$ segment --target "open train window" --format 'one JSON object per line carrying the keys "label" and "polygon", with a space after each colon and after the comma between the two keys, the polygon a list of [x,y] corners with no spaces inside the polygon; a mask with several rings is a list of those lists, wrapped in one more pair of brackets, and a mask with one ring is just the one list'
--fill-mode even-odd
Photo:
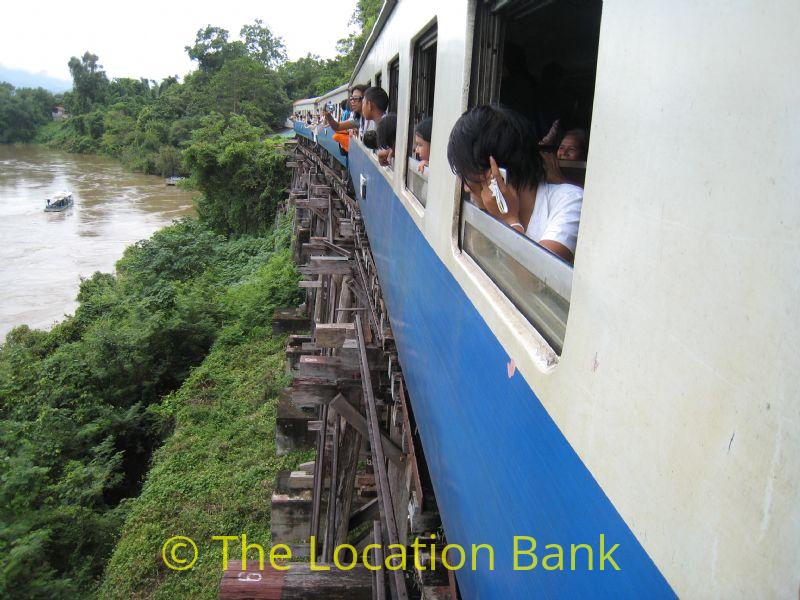
{"label": "open train window", "polygon": [[389,96],[389,107],[388,112],[393,113],[397,113],[398,103],[399,77],[399,56],[393,59],[389,64],[389,88],[388,92]]}
{"label": "open train window", "polygon": [[[478,0],[476,9],[469,107],[496,103],[519,112],[532,124],[537,140],[546,152],[547,180],[539,183],[537,190],[555,190],[558,185],[578,186],[558,189],[582,196],[593,102],[602,0]],[[461,248],[481,267],[560,355],[562,349],[570,303],[572,279],[572,265],[535,242],[533,218],[513,229],[483,210],[465,193],[462,197],[460,239]]]}
{"label": "open train window", "polygon": [[375,75],[375,87],[382,87],[382,73],[380,72]]}
{"label": "open train window", "polygon": [[414,45],[412,69],[410,116],[409,122],[408,143],[409,152],[406,173],[406,186],[424,207],[427,197],[428,170],[427,158],[417,152],[415,141],[415,130],[424,120],[432,117],[433,113],[437,42],[437,26],[435,23],[419,36]]}

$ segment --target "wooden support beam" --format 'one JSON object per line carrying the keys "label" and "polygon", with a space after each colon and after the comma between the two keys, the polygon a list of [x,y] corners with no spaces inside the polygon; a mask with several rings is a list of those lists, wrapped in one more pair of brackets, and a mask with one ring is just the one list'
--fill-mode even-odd
{"label": "wooden support beam", "polygon": [[327,263],[315,262],[309,265],[299,267],[300,273],[307,276],[318,275],[347,275],[351,273],[353,266],[351,262],[346,260]]}
{"label": "wooden support beam", "polygon": [[349,260],[347,256],[333,255],[314,255],[310,257],[311,263],[317,263],[319,264],[335,262],[346,262]]}
{"label": "wooden support beam", "polygon": [[348,534],[351,529],[351,514],[354,491],[354,484],[362,442],[362,435],[346,421],[343,426],[339,450],[339,472],[335,489],[334,542],[334,547],[346,543]]}
{"label": "wooden support beam", "polygon": [[326,381],[321,381],[315,378],[295,378],[291,388],[291,400],[294,405],[300,409],[328,404],[335,397],[338,392],[337,384]]}
{"label": "wooden support beam", "polygon": [[321,196],[326,197],[330,195],[331,190],[330,186],[326,185],[318,184],[314,184],[310,186],[310,188],[312,193],[316,196]]}
{"label": "wooden support beam", "polygon": [[344,571],[333,565],[328,565],[329,571],[311,571],[310,563],[289,563],[289,570],[281,571],[272,568],[269,561],[265,561],[265,568],[260,571],[258,558],[253,551],[253,556],[247,561],[247,569],[243,570],[241,561],[230,561],[222,577],[218,596],[219,600],[312,600],[323,598],[327,600],[372,600],[372,573],[364,565],[356,565],[352,570]]}
{"label": "wooden support beam", "polygon": [[[375,551],[372,564],[377,565],[383,565],[384,559],[384,551],[381,526],[380,520],[373,520],[373,543],[378,546]],[[373,597],[377,600],[386,600],[386,586],[384,568],[374,571],[373,586]]]}
{"label": "wooden support beam", "polygon": [[310,320],[307,315],[296,308],[279,308],[275,310],[273,317],[273,330],[277,333],[299,333],[310,329]]}
{"label": "wooden support beam", "polygon": [[[325,481],[325,461],[327,430],[327,424],[329,408],[328,405],[323,405],[321,419],[322,417],[322,428],[318,435],[314,479],[314,485],[311,512],[311,527],[310,536],[315,538],[315,542],[319,542],[320,518],[322,489]],[[316,554],[318,550],[317,548],[311,548],[311,552]]]}
{"label": "wooden support beam", "polygon": [[323,245],[326,251],[332,252],[348,259],[353,258],[353,253],[352,248],[347,248],[341,245],[335,243],[331,240],[322,240]]}
{"label": "wooden support beam", "polygon": [[[377,414],[377,410],[373,393],[363,328],[360,316],[356,314],[355,318],[359,350],[361,357],[361,369],[364,399],[367,408],[369,436],[379,494],[382,520],[386,523],[388,541],[390,545],[399,543],[393,505],[389,486],[384,454]],[[408,594],[406,586],[404,571],[398,570],[391,571],[397,600],[408,600]]]}
{"label": "wooden support beam", "polygon": [[339,221],[338,225],[338,233],[342,238],[347,239],[352,239],[354,235],[353,226],[352,222],[349,220],[343,220],[345,219]]}
{"label": "wooden support beam", "polygon": [[330,209],[330,199],[327,197],[313,196],[308,199],[309,201],[310,207],[320,210],[327,211]]}
{"label": "wooden support beam", "polygon": [[312,337],[308,335],[298,334],[288,335],[287,345],[294,347],[300,347],[304,343],[312,341]]}
{"label": "wooden support beam", "polygon": [[328,198],[310,197],[302,197],[294,200],[296,207],[302,209],[309,209],[315,211],[328,211]]}
{"label": "wooden support beam", "polygon": [[357,379],[359,375],[359,364],[353,364],[352,360],[345,357],[333,356],[304,355],[299,358],[297,365],[298,374],[303,377],[313,377],[333,382],[343,379]]}
{"label": "wooden support beam", "polygon": [[[330,411],[333,413],[334,427],[332,449],[330,490],[327,508],[325,534],[322,556],[322,560],[326,562],[331,562],[333,558],[333,554],[335,546],[335,526],[336,504],[338,499],[337,490],[339,475],[339,446],[341,430],[341,419],[335,411]],[[352,496],[352,485],[349,491]]]}
{"label": "wooden support beam", "polygon": [[314,339],[318,348],[341,348],[346,339],[355,339],[355,323],[316,323],[314,331]]}
{"label": "wooden support beam", "polygon": [[401,429],[403,433],[403,445],[409,455],[411,467],[411,476],[418,503],[422,506],[424,502],[423,490],[417,462],[412,430],[407,403],[407,398],[405,392],[404,380],[400,375],[392,379],[392,394],[393,398],[400,409],[402,421]]}
{"label": "wooden support beam", "polygon": [[379,517],[379,502],[377,498],[374,498],[359,508],[351,514],[347,528],[351,530],[373,520],[377,517]]}
{"label": "wooden support beam", "polygon": [[276,454],[280,456],[296,450],[309,449],[314,447],[315,435],[309,434],[308,429],[309,415],[295,406],[285,394],[281,394],[278,400],[276,419]]}
{"label": "wooden support beam", "polygon": [[302,280],[298,282],[299,287],[305,289],[318,289],[322,287],[322,280],[317,279],[313,280]]}
{"label": "wooden support beam", "polygon": [[[331,401],[330,405],[340,414],[360,433],[365,436],[369,436],[369,432],[367,420],[343,395],[339,394]],[[381,432],[381,438],[383,446],[383,450],[389,460],[399,465],[403,464],[405,458],[403,452],[387,435]]]}

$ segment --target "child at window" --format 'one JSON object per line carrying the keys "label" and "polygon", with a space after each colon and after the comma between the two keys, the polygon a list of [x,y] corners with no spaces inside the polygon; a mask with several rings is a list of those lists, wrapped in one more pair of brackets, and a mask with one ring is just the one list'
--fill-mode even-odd
{"label": "child at window", "polygon": [[418,170],[421,174],[429,164],[430,156],[430,145],[432,130],[432,118],[429,117],[422,120],[415,128],[414,143],[414,152],[419,161]]}

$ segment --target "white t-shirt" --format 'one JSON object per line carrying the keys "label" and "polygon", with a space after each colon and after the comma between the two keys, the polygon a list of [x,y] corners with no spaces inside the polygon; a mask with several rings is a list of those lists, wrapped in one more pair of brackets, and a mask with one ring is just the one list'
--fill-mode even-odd
{"label": "white t-shirt", "polygon": [[525,233],[530,238],[537,242],[544,240],[550,240],[558,242],[565,246],[574,254],[576,245],[583,195],[583,188],[570,184],[553,184],[542,182],[538,184],[534,210]]}

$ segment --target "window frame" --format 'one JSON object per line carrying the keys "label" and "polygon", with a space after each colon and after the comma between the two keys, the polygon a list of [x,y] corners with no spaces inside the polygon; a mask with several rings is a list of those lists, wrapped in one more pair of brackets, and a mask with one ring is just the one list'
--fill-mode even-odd
{"label": "window frame", "polygon": [[399,97],[400,61],[399,53],[394,58],[390,60],[388,64],[389,84],[389,88],[388,92],[389,98],[389,107],[388,112],[398,113]]}
{"label": "window frame", "polygon": [[[457,229],[454,241],[458,250],[491,284],[531,327],[556,356],[561,356],[566,335],[574,272],[574,267],[524,235],[511,229],[474,205],[463,190],[461,180],[457,194]],[[506,23],[508,19],[540,7],[545,3],[520,0],[499,0],[484,2],[479,0],[475,5],[471,52],[470,75],[467,96],[467,109],[477,105],[497,103],[500,98]],[[473,227],[501,252],[508,255],[521,265],[533,278],[541,280],[550,291],[568,304],[562,337],[549,335],[543,319],[532,318],[514,299],[512,294],[505,291],[496,273],[482,265],[485,259],[470,252],[465,241],[466,226]],[[560,166],[569,169],[582,169],[585,177],[586,162],[559,161]]]}
{"label": "window frame", "polygon": [[[433,118],[438,45],[438,20],[434,19],[426,25],[412,41],[411,48],[411,75],[409,89],[407,146],[404,161],[403,187],[415,201],[425,208],[427,201],[427,197],[419,197],[413,192],[414,186],[410,178],[420,178],[424,181],[418,185],[427,187],[427,177],[422,177],[412,165],[414,142],[414,132],[418,115],[423,114]],[[419,87],[420,82],[424,83],[421,91]]]}

